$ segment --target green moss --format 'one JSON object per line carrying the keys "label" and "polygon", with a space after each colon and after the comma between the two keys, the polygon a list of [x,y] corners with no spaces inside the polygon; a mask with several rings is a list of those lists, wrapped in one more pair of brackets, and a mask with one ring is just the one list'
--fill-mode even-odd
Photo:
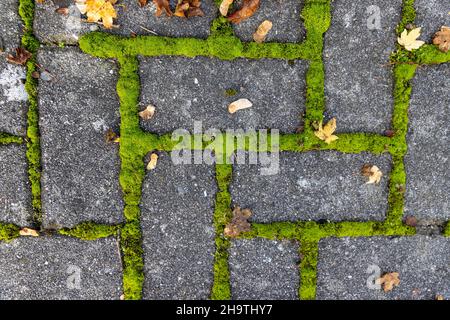
{"label": "green moss", "polygon": [[446,226],[445,226],[443,234],[445,235],[443,236],[450,237],[450,222],[447,222]]}
{"label": "green moss", "polygon": [[6,133],[0,133],[0,145],[3,144],[9,144],[13,143],[18,144],[22,144],[23,142],[23,138],[18,136],[13,135]]}
{"label": "green moss", "polygon": [[59,234],[78,238],[84,240],[95,240],[101,238],[105,238],[114,235],[116,235],[119,228],[119,226],[105,225],[98,224],[93,222],[86,222],[80,224],[73,228],[65,228],[58,231]]}
{"label": "green moss", "polygon": [[316,295],[317,270],[318,248],[318,240],[311,240],[303,238],[300,244],[300,275],[299,298],[302,300],[314,300]]}
{"label": "green moss", "polygon": [[409,23],[410,24],[414,24],[415,19],[416,17],[416,13],[414,5],[415,0],[403,0],[402,7],[402,17],[401,21],[397,27],[397,34],[400,35]]}
{"label": "green moss", "polygon": [[139,220],[127,222],[120,232],[120,244],[123,256],[123,279],[124,295],[126,300],[138,300],[142,298],[142,293],[144,278],[143,270],[144,266],[140,224]]}
{"label": "green moss", "polygon": [[231,89],[226,89],[225,92],[225,96],[228,97],[232,97],[238,94],[238,91],[235,89],[229,88]]}
{"label": "green moss", "polygon": [[0,224],[0,241],[5,241],[7,242],[12,240],[20,236],[19,233],[20,229],[21,228],[17,226],[12,224]]}

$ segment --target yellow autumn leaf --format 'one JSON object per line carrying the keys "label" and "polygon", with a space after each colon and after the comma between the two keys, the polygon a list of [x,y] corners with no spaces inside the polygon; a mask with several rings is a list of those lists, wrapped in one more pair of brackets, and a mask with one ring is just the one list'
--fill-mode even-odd
{"label": "yellow autumn leaf", "polygon": [[314,132],[315,136],[319,138],[321,140],[325,141],[325,143],[329,144],[337,140],[339,138],[335,135],[333,135],[336,129],[336,118],[332,118],[324,127],[322,121],[319,124],[318,130]]}
{"label": "yellow autumn leaf", "polygon": [[20,235],[23,236],[27,236],[38,237],[39,235],[39,234],[36,230],[28,228],[22,228],[19,232]]}
{"label": "yellow autumn leaf", "polygon": [[102,21],[104,27],[110,30],[113,26],[113,19],[117,17],[117,13],[113,5],[118,1],[116,0],[76,0],[76,5],[81,13],[87,15],[87,22],[98,22]]}
{"label": "yellow autumn leaf", "polygon": [[398,37],[398,43],[406,49],[406,50],[411,51],[415,49],[419,49],[425,42],[420,40],[416,40],[420,37],[421,32],[421,28],[420,27],[412,30],[408,32],[406,29],[402,32],[400,37]]}
{"label": "yellow autumn leaf", "polygon": [[400,284],[399,273],[397,272],[393,272],[391,273],[387,273],[382,276],[375,281],[376,284],[381,285],[383,286],[384,292],[388,292],[394,290],[392,289]]}
{"label": "yellow autumn leaf", "polygon": [[383,175],[382,171],[376,166],[375,165],[365,164],[361,170],[362,175],[369,178],[369,180],[365,183],[368,184],[379,184]]}
{"label": "yellow autumn leaf", "polygon": [[150,160],[147,166],[147,170],[154,170],[156,168],[158,159],[158,155],[154,153],[153,153],[150,158]]}

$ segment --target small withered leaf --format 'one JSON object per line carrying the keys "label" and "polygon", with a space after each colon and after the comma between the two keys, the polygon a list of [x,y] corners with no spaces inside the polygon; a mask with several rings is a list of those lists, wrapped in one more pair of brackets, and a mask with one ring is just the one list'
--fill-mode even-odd
{"label": "small withered leaf", "polygon": [[149,0],[138,0],[139,5],[142,7],[146,5],[147,5],[148,1]]}
{"label": "small withered leaf", "polygon": [[243,233],[251,231],[251,225],[248,221],[252,214],[252,212],[248,209],[242,209],[237,205],[233,211],[233,217],[230,223],[227,224],[224,230],[224,235],[231,238],[235,238]]}
{"label": "small withered leaf", "polygon": [[223,0],[220,5],[219,10],[222,16],[227,16],[229,8],[234,1],[235,0]]}
{"label": "small withered leaf", "polygon": [[111,129],[108,129],[105,135],[105,139],[107,143],[118,143],[120,140],[119,136]]}
{"label": "small withered leaf", "polygon": [[245,20],[254,15],[254,14],[258,9],[260,5],[260,0],[244,0],[242,7],[229,16],[228,19],[231,22],[236,24],[241,22]]}
{"label": "small withered leaf", "polygon": [[405,219],[405,224],[412,227],[416,227],[418,222],[417,218],[416,218],[413,216],[407,216]]}
{"label": "small withered leaf", "polygon": [[266,38],[268,33],[272,28],[273,25],[271,21],[267,20],[264,20],[259,26],[256,31],[253,35],[253,38],[255,42],[260,43],[264,42]]}
{"label": "small withered leaf", "polygon": [[382,286],[384,291],[384,292],[388,292],[394,290],[392,289],[400,284],[399,273],[397,272],[393,272],[391,273],[387,273],[385,274],[381,277],[376,280],[375,283]]}
{"label": "small withered leaf", "polygon": [[439,50],[446,53],[450,50],[450,27],[444,26],[442,26],[440,31],[438,31],[435,35],[432,43],[439,46]]}
{"label": "small withered leaf", "polygon": [[38,237],[39,235],[39,234],[36,230],[28,228],[22,228],[19,232],[19,233],[21,236],[25,236]]}
{"label": "small withered leaf", "polygon": [[314,132],[315,136],[326,143],[329,144],[337,140],[338,138],[337,136],[333,134],[335,131],[337,126],[336,123],[336,118],[332,118],[324,127],[322,121],[318,124],[317,131]]}
{"label": "small withered leaf", "polygon": [[154,5],[155,3],[156,9],[157,9],[155,14],[157,17],[161,16],[162,12],[164,11],[167,17],[168,16],[172,16],[173,14],[173,12],[171,10],[169,0],[153,0]]}
{"label": "small withered leaf", "polygon": [[155,153],[153,153],[152,155],[151,153],[150,160],[147,166],[147,170],[149,170],[150,171],[155,169],[157,165],[158,159],[158,155]]}
{"label": "small withered leaf", "polygon": [[140,112],[139,111],[139,115],[143,120],[147,121],[151,119],[154,116],[156,108],[152,105],[148,105],[145,110],[144,110]]}
{"label": "small withered leaf", "polygon": [[180,17],[186,18],[198,16],[204,16],[204,13],[200,7],[201,5],[201,1],[199,0],[179,0],[174,13],[175,16]]}
{"label": "small withered leaf", "polygon": [[360,173],[364,176],[369,178],[369,180],[365,183],[368,184],[379,184],[383,175],[382,171],[377,167],[377,166],[369,164],[365,164],[362,168]]}
{"label": "small withered leaf", "polygon": [[65,7],[62,7],[55,10],[55,12],[59,14],[67,16],[68,14],[69,16],[69,9]]}
{"label": "small withered leaf", "polygon": [[396,132],[393,130],[386,130],[385,132],[385,136],[392,138],[395,134]]}
{"label": "small withered leaf", "polygon": [[32,56],[32,54],[25,49],[23,48],[16,48],[15,51],[15,55],[9,54],[7,57],[7,61],[10,63],[20,65],[25,65],[27,62]]}

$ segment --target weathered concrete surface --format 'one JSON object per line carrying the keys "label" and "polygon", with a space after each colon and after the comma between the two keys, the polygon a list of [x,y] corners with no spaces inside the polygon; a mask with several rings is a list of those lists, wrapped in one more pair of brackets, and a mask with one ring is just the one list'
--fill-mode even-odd
{"label": "weathered concrete surface", "polygon": [[296,243],[285,241],[272,241],[258,238],[250,240],[236,240],[232,242],[229,261],[231,276],[232,299],[261,300],[293,300],[298,299],[299,273],[298,262],[299,264],[298,246]]}
{"label": "weathered concrete surface", "polygon": [[415,2],[416,14],[417,12],[415,24],[418,26],[422,27],[422,36],[419,38],[430,43],[435,33],[440,30],[441,26],[450,26],[450,15],[448,14],[450,11],[450,5],[449,1],[445,0],[416,0]]}
{"label": "weathered concrete surface", "polygon": [[[238,37],[244,41],[253,41],[253,34],[264,20],[268,20],[272,22],[273,26],[266,38],[266,42],[301,42],[304,38],[306,33],[303,25],[303,21],[300,15],[304,2],[303,0],[272,0],[270,1],[261,1],[259,8],[253,16],[238,24],[233,24],[234,31]],[[241,8],[242,1],[236,1],[236,7]]]}
{"label": "weathered concrete surface", "polygon": [[13,145],[0,145],[0,222],[11,223],[22,226],[29,226],[32,215],[31,202],[31,192],[27,172],[27,161],[25,153],[25,146]]}
{"label": "weathered concrete surface", "polygon": [[202,165],[174,165],[168,153],[161,153],[156,169],[147,173],[144,181],[141,207],[142,211],[141,219],[143,234],[145,270],[144,299],[209,299],[213,280],[213,262],[215,247],[214,239],[216,234],[213,225],[214,201],[217,187],[216,187],[214,166]]}
{"label": "weathered concrete surface", "polygon": [[23,25],[18,13],[18,0],[2,0],[0,3],[0,11],[2,14],[0,17],[0,52],[2,51],[9,52],[16,48],[20,46],[21,34],[22,29]]}
{"label": "weathered concrete surface", "polygon": [[29,238],[25,237],[16,239],[9,243],[0,242],[0,258],[2,262],[0,266],[0,300],[65,300],[92,299],[96,300],[111,299],[118,300],[122,292],[122,271],[120,255],[118,249],[118,242],[113,238],[102,239],[93,241],[84,241],[77,239],[54,236],[50,237]]}
{"label": "weathered concrete surface", "polygon": [[26,124],[27,102],[28,97],[25,89],[24,82],[26,78],[26,72],[24,67],[11,64],[6,61],[7,53],[0,53],[0,132],[23,136],[26,134]]}
{"label": "weathered concrete surface", "polygon": [[[450,238],[415,236],[411,237],[390,238],[386,237],[356,238],[330,238],[321,240],[319,244],[317,295],[317,299],[342,299],[349,300],[362,299],[377,300],[391,299],[395,300],[402,299],[420,299],[435,300],[437,295],[443,296],[447,301],[450,297]],[[389,292],[385,292],[380,288],[370,289],[367,284],[372,288],[376,279],[388,272],[399,272],[400,285]]]}
{"label": "weathered concrete surface", "polygon": [[[337,118],[337,132],[371,132],[382,133],[390,127],[393,104],[393,78],[392,71],[388,64],[390,55],[396,48],[396,36],[395,29],[400,19],[402,0],[366,0],[362,1],[342,0],[333,1],[332,24],[325,36],[324,58],[326,79],[325,86],[327,116]],[[373,17],[377,15],[379,11],[380,21],[379,28]]]}
{"label": "weathered concrete surface", "polygon": [[[391,166],[389,155],[376,156],[366,153],[356,154],[343,154],[332,151],[303,153],[284,152],[280,154],[278,174],[270,175],[262,175],[260,171],[261,165],[243,164],[234,165],[233,179],[230,189],[234,205],[251,209],[253,213],[252,220],[258,222],[313,220],[349,221],[384,220],[387,208],[388,184],[388,178]],[[384,175],[379,185],[366,184],[367,179],[361,175],[360,170],[366,163],[378,166]]]}
{"label": "weathered concrete surface", "polygon": [[114,63],[90,57],[73,48],[69,49],[44,49],[39,52],[38,62],[51,73],[52,81],[39,81],[39,102],[43,173],[42,182],[43,221],[45,227],[71,227],[81,222],[90,220],[101,223],[121,223],[123,204],[119,181],[120,163],[117,144],[106,142],[105,135],[109,128],[118,132],[119,122],[119,101],[115,90],[117,81],[117,69]]}
{"label": "weathered concrete surface", "polygon": [[[194,17],[187,19],[176,17],[167,17],[164,13],[159,17],[155,16],[156,8],[151,0],[145,7],[140,7],[137,0],[123,0],[120,6],[115,6],[117,12],[118,18],[114,20],[114,24],[121,27],[110,30],[106,30],[101,26],[80,21],[85,18],[73,4],[73,1],[67,0],[49,0],[41,4],[37,4],[36,17],[34,23],[34,28],[36,35],[41,42],[59,43],[61,42],[75,44],[81,36],[89,32],[101,30],[125,36],[138,35],[152,35],[156,34],[161,36],[206,38],[209,34],[211,23],[218,11],[212,0],[203,0],[201,7],[205,13],[205,17]],[[66,16],[55,12],[59,7],[68,8],[70,13]],[[170,0],[172,9],[174,10],[177,2],[176,0]]]}
{"label": "weathered concrete surface", "polygon": [[450,219],[450,193],[450,173],[448,167],[448,159],[450,152],[450,133],[448,125],[450,118],[450,65],[445,64],[438,66],[418,68],[416,77],[413,81],[413,90],[409,110],[409,128],[407,137],[408,147],[408,152],[405,158],[405,167],[407,175],[405,214],[414,216],[420,220],[425,220],[431,222],[443,222]]}
{"label": "weathered concrete surface", "polygon": [[[223,61],[202,57],[193,59],[177,57],[163,57],[159,58],[141,58],[140,76],[142,85],[141,100],[142,107],[152,103],[156,108],[155,116],[149,121],[141,121],[141,126],[147,131],[159,133],[166,133],[181,128],[193,131],[195,121],[202,121],[204,129],[214,128],[221,130],[229,129],[276,128],[283,132],[295,132],[301,123],[301,115],[305,109],[305,76],[307,63],[302,61],[295,61],[292,65],[286,61],[265,59],[257,61],[253,60],[239,59],[232,61]],[[228,113],[228,105],[239,98],[247,98],[253,103],[252,107],[232,114]],[[236,95],[227,94],[227,90],[233,90]]]}

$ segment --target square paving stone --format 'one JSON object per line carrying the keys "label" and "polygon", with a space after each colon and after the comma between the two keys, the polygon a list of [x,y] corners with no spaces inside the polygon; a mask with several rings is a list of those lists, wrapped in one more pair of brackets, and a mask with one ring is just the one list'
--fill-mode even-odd
{"label": "square paving stone", "polygon": [[26,71],[24,67],[11,64],[6,61],[7,53],[0,53],[0,132],[24,136],[26,132],[26,124],[27,102],[28,96],[25,90],[24,84],[26,77]]}
{"label": "square paving stone", "polygon": [[[142,86],[141,97],[141,104],[145,106],[152,103],[156,108],[155,116],[149,121],[141,121],[141,126],[147,131],[158,133],[167,133],[179,128],[183,128],[192,132],[194,127],[194,121],[202,121],[204,129],[214,128],[219,130],[232,129],[252,129],[276,128],[283,132],[295,132],[301,123],[301,115],[305,109],[305,76],[308,62],[297,61],[290,65],[287,61],[266,59],[258,60],[239,59],[232,61],[224,61],[202,57],[193,59],[178,57],[164,57],[160,58],[141,58],[140,74]],[[253,103],[252,107],[232,114],[228,113],[228,104],[242,98],[247,98]]]}
{"label": "square paving stone", "polygon": [[[217,7],[212,0],[203,0],[201,7],[206,15],[202,17],[193,17],[186,19],[175,17],[167,17],[164,13],[159,17],[155,17],[156,7],[151,0],[145,7],[140,7],[137,0],[122,0],[120,4],[115,6],[117,12],[118,18],[114,20],[114,24],[120,26],[111,30],[107,30],[96,24],[90,24],[85,22],[81,22],[82,17],[79,11],[71,0],[48,0],[41,4],[37,4],[34,25],[34,30],[36,35],[41,42],[46,42],[57,43],[61,42],[74,44],[78,42],[79,37],[89,32],[102,30],[108,32],[125,36],[131,36],[133,33],[139,35],[152,35],[156,34],[162,36],[206,38],[210,32],[210,25],[217,14]],[[55,12],[59,7],[69,8],[69,15],[62,15]],[[172,9],[174,10],[177,2],[176,0],[170,0]]]}
{"label": "square paving stone", "polygon": [[[332,151],[316,151],[304,153],[284,152],[279,155],[279,172],[272,175],[262,174],[261,165],[247,164],[234,164],[233,180],[230,188],[233,204],[245,208],[249,208],[253,213],[252,220],[258,222],[313,220],[349,221],[384,220],[387,211],[388,179],[391,167],[389,154],[378,156],[366,153],[356,154],[344,154]],[[366,163],[378,166],[384,174],[380,184],[366,184],[367,179],[361,175],[360,170]]]}
{"label": "square paving stone", "polygon": [[[362,1],[342,0],[335,0],[333,4],[331,26],[325,36],[324,58],[325,66],[325,90],[327,107],[326,116],[337,118],[337,127],[339,132],[370,132],[381,133],[390,128],[393,103],[393,78],[392,69],[388,66],[390,54],[396,49],[396,37],[395,29],[400,19],[402,0],[366,0]],[[372,18],[379,12],[380,18],[379,26]]]}
{"label": "square paving stone", "polygon": [[11,223],[22,226],[29,226],[32,214],[31,203],[31,192],[27,172],[27,163],[25,146],[12,145],[0,145],[0,222]]}
{"label": "square paving stone", "polygon": [[450,152],[450,132],[448,125],[450,118],[450,65],[444,64],[439,66],[418,68],[417,74],[413,82],[413,90],[409,110],[409,128],[407,137],[408,147],[408,152],[405,158],[405,165],[407,176],[405,214],[414,216],[419,219],[440,222],[450,219],[450,195],[448,191],[450,187],[450,173],[448,167],[448,159]]}
{"label": "square paving stone", "polygon": [[[450,238],[438,237],[415,236],[394,238],[386,237],[352,238],[332,238],[322,239],[319,244],[317,292],[317,299],[362,300],[383,300],[388,299],[397,300],[401,299],[410,300],[420,299],[435,300],[437,295],[443,296],[445,300],[450,299]],[[398,272],[400,281],[399,285],[389,292],[384,292],[383,288],[375,287],[374,281],[386,273]]]}
{"label": "square paving stone", "polygon": [[[304,1],[302,0],[262,0],[259,8],[251,18],[245,20],[238,24],[232,24],[236,35],[243,41],[253,41],[253,34],[264,20],[268,20],[272,22],[273,26],[266,38],[266,42],[301,42],[305,36],[305,31],[302,18],[300,16]],[[240,8],[242,4],[242,0],[236,1],[236,8]]]}
{"label": "square paving stone", "polygon": [[143,186],[141,223],[143,232],[144,255],[146,280],[144,286],[144,298],[161,300],[170,299],[209,299],[213,281],[213,264],[215,248],[215,231],[213,227],[214,199],[217,191],[214,166],[203,165],[174,165],[169,154],[161,153],[155,170],[147,172]]}
{"label": "square paving stone", "polygon": [[68,49],[44,49],[39,52],[38,61],[52,76],[51,81],[39,80],[39,99],[43,173],[42,182],[43,219],[45,227],[70,227],[84,221],[94,221],[100,223],[122,223],[123,200],[119,184],[120,161],[117,144],[107,143],[105,138],[106,132],[111,129],[118,133],[119,121],[119,101],[116,93],[117,73],[116,65],[109,61],[97,59],[81,53],[75,48]]}
{"label": "square paving stone", "polygon": [[298,246],[296,243],[287,241],[274,241],[259,238],[250,240],[236,240],[232,242],[230,250],[230,256],[229,263],[231,275],[231,282],[232,298],[240,300],[294,300],[298,299],[299,276],[299,261]]}
{"label": "square paving stone", "polygon": [[122,274],[121,259],[116,239],[112,238],[101,239],[93,241],[84,241],[74,238],[55,237],[23,238],[16,239],[9,243],[0,242],[0,258],[2,262],[0,266],[0,300],[92,300],[119,299],[122,293]]}
{"label": "square paving stone", "polygon": [[0,51],[9,51],[14,49],[20,46],[21,40],[21,33],[23,26],[22,21],[18,13],[18,0],[0,0],[0,11],[2,14],[0,17]]}
{"label": "square paving stone", "polygon": [[447,0],[415,0],[416,18],[415,25],[422,27],[422,36],[419,38],[425,41],[431,43],[433,37],[436,32],[440,30],[441,26],[450,26],[450,2]]}

